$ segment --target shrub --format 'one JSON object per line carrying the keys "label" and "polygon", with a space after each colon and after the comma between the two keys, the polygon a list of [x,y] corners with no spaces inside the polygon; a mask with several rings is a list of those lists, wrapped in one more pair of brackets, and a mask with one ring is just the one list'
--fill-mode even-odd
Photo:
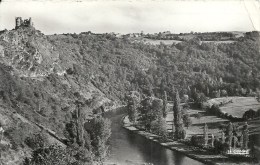
{"label": "shrub", "polygon": [[72,156],[69,150],[68,150],[57,145],[51,145],[51,146],[44,148],[39,148],[33,151],[32,154],[32,158],[30,159],[26,158],[24,162],[24,165],[52,165],[56,164],[61,165],[66,165],[71,164],[76,161]]}
{"label": "shrub", "polygon": [[198,146],[200,144],[200,140],[198,136],[194,135],[195,136],[192,136],[190,141],[193,146]]}
{"label": "shrub", "polygon": [[46,135],[42,132],[41,133],[37,133],[30,136],[25,139],[25,144],[29,146],[32,149],[42,148],[45,147],[45,142],[46,144],[47,139]]}
{"label": "shrub", "polygon": [[257,114],[257,112],[251,109],[250,109],[243,114],[243,119],[248,120],[249,119],[253,119],[257,117],[258,117]]}
{"label": "shrub", "polygon": [[151,125],[151,129],[152,133],[153,133],[159,136],[159,140],[162,141],[166,141],[168,137],[167,126],[165,119],[158,119],[160,120],[153,121]]}

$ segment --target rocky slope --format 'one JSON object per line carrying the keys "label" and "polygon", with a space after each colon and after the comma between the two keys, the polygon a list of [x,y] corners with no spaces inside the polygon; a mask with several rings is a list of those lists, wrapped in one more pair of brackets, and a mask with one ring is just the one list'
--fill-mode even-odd
{"label": "rocky slope", "polygon": [[164,91],[168,92],[169,100],[171,100],[172,88],[178,88],[182,97],[185,93],[191,96],[193,90],[210,97],[220,89],[226,90],[228,96],[239,95],[245,96],[249,95],[254,96],[260,86],[260,54],[259,46],[260,42],[259,32],[246,33],[244,37],[231,44],[225,44],[201,43],[197,40],[184,41],[175,45],[152,45],[141,43],[134,43],[127,38],[118,38],[112,34],[96,34],[90,33],[46,35],[32,27],[21,27],[17,29],[0,31],[0,121],[5,131],[1,144],[11,149],[6,149],[4,153],[10,156],[2,156],[1,161],[7,164],[19,164],[24,156],[28,155],[30,150],[25,143],[26,138],[39,131],[47,132],[49,143],[58,143],[63,145],[65,124],[71,122],[73,114],[78,108],[82,109],[86,120],[103,111],[123,103],[125,95],[129,90],[135,90],[145,95],[153,94],[160,98]]}
{"label": "rocky slope", "polygon": [[104,93],[94,86],[90,79],[83,74],[78,72],[81,68],[80,59],[73,53],[66,52],[66,48],[61,48],[50,42],[49,38],[37,30],[32,27],[22,27],[16,30],[5,31],[0,34],[0,121],[5,131],[1,144],[7,148],[1,158],[2,163],[7,164],[20,164],[24,156],[28,156],[30,150],[25,143],[26,138],[37,132],[45,131],[48,136],[49,143],[57,143],[64,145],[61,139],[65,139],[63,132],[66,123],[71,120],[73,112],[77,109],[79,104],[86,118],[91,118],[94,114],[101,106],[106,107],[115,105]]}

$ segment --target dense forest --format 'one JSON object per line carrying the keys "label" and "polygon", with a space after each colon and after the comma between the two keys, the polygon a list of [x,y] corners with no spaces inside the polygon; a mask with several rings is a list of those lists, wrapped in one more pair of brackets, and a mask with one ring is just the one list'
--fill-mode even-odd
{"label": "dense forest", "polygon": [[[260,77],[259,73],[260,67],[260,39],[259,32],[249,32],[233,43],[202,43],[199,36],[177,44],[167,45],[163,44],[153,45],[133,41],[128,37],[118,38],[111,34],[96,34],[90,33],[45,35],[32,27],[21,27],[15,30],[5,31],[0,32],[0,92],[1,124],[5,130],[4,139],[12,144],[12,152],[8,151],[10,155],[18,149],[38,153],[47,152],[43,150],[35,150],[35,146],[31,147],[27,141],[34,141],[33,137],[43,130],[49,135],[47,143],[58,142],[62,145],[71,145],[76,143],[78,148],[84,147],[88,149],[79,151],[91,153],[84,160],[88,162],[103,160],[107,152],[106,142],[110,133],[109,128],[104,126],[110,121],[94,117],[108,106],[126,104],[126,96],[129,91],[137,91],[142,95],[153,95],[159,98],[163,97],[165,90],[168,94],[168,101],[173,100],[172,90],[177,88],[181,99],[184,95],[188,95],[193,99],[198,99],[192,95],[194,91],[206,97],[216,97],[216,95],[231,96],[237,95],[248,96],[256,95],[260,87]],[[83,124],[85,129],[91,125],[101,129],[81,131]],[[51,146],[50,145],[50,152],[57,152],[63,149]],[[31,156],[27,152],[19,157]],[[74,152],[73,160],[79,154]],[[80,137],[84,139],[79,141]]]}
{"label": "dense forest", "polygon": [[65,38],[61,41],[53,36],[49,36],[50,40],[55,39],[54,44],[59,41],[61,43],[66,41],[66,45],[72,47],[70,50],[75,50],[82,59],[84,64],[88,65],[90,80],[107,94],[105,95],[124,100],[125,92],[131,90],[137,90],[144,94],[151,93],[160,98],[164,91],[170,91],[174,87],[180,89],[180,95],[187,94],[195,88],[209,97],[214,96],[214,91],[224,89],[227,91],[227,95],[254,95],[259,87],[259,71],[260,67],[259,36],[258,32],[245,33],[245,37],[234,43],[224,43],[220,44],[208,43],[201,43],[199,38],[194,38],[188,41],[184,41],[180,43],[171,45],[152,45],[141,43],[132,42],[127,38],[120,39],[108,34],[97,35],[91,34],[86,35],[82,33],[78,35],[74,34],[67,34]]}

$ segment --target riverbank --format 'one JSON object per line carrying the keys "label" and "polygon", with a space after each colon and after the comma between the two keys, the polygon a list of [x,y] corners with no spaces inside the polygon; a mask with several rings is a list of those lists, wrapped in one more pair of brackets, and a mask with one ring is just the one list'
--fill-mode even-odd
{"label": "riverbank", "polygon": [[251,165],[256,164],[258,163],[240,162],[236,162],[235,160],[231,160],[230,158],[223,155],[218,155],[208,152],[207,150],[196,147],[186,145],[186,144],[180,142],[169,140],[167,141],[169,142],[161,142],[157,139],[159,139],[158,135],[153,134],[145,131],[140,130],[132,125],[133,124],[129,121],[127,116],[123,118],[123,127],[128,130],[135,133],[140,135],[152,141],[161,145],[162,146],[174,151],[180,152],[181,153],[188,157],[206,164],[229,165],[238,164]]}

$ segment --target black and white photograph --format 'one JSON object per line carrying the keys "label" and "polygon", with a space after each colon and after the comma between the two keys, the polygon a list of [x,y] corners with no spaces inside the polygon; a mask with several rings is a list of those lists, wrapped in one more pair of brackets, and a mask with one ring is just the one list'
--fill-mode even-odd
{"label": "black and white photograph", "polygon": [[260,0],[0,0],[0,165],[260,165]]}

